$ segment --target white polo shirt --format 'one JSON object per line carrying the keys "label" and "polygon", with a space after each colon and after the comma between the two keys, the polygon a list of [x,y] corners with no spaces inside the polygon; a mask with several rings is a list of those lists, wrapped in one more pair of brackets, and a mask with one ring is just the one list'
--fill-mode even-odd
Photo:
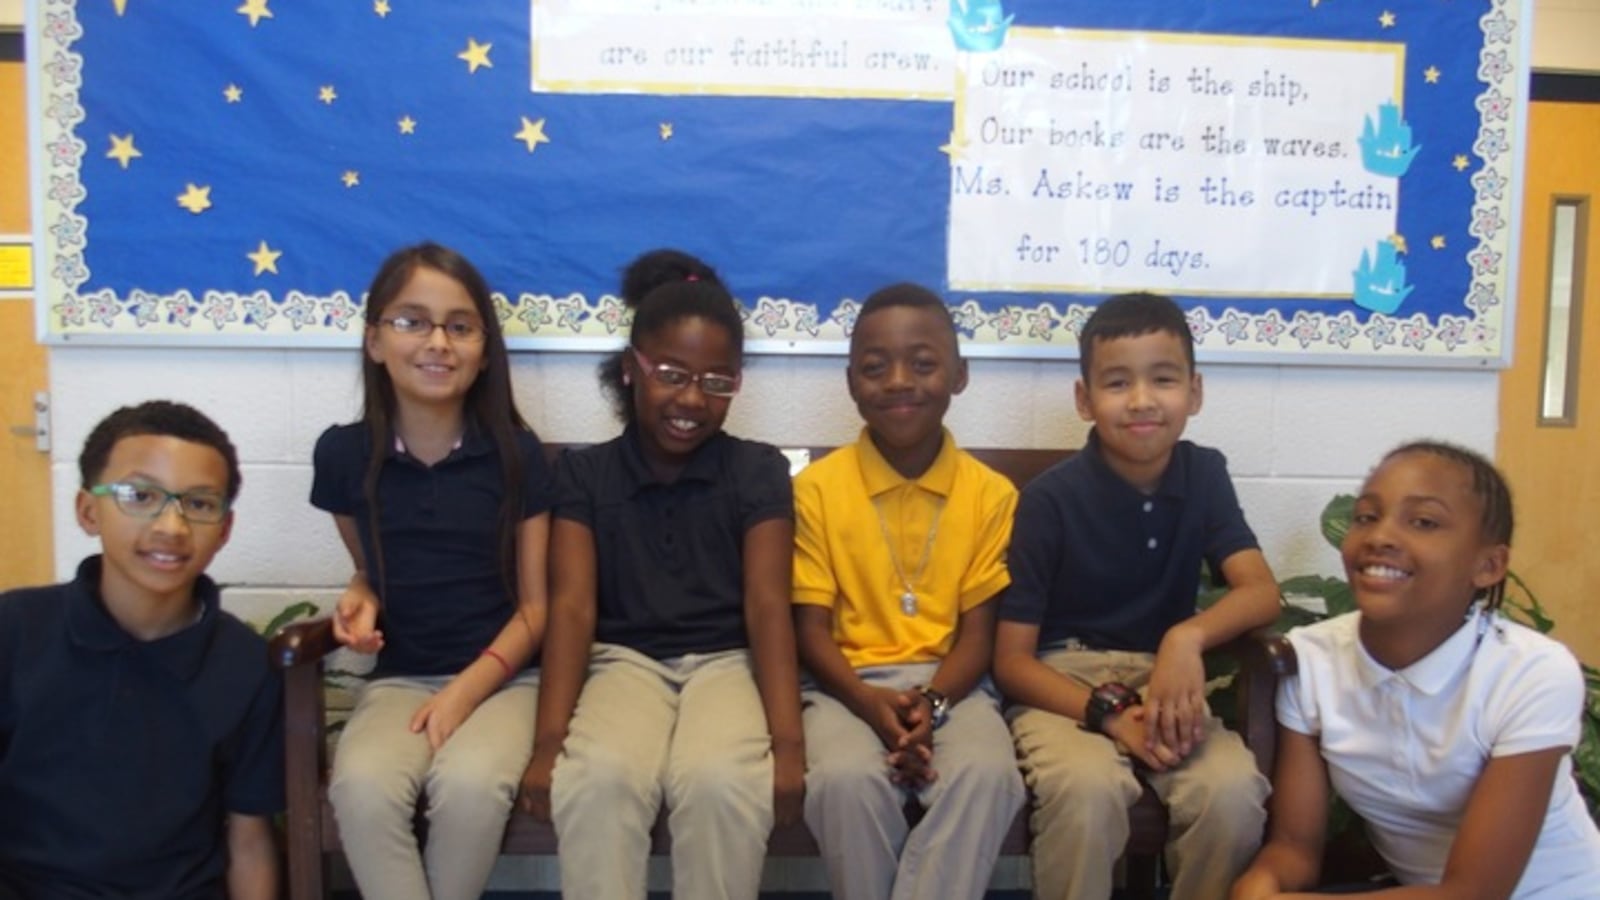
{"label": "white polo shirt", "polygon": [[[1564,645],[1488,612],[1476,614],[1431,654],[1403,670],[1391,671],[1372,659],[1358,639],[1358,611],[1289,632],[1298,660],[1298,674],[1279,684],[1276,718],[1287,728],[1318,739],[1333,789],[1366,821],[1373,844],[1403,884],[1438,884],[1472,789],[1489,759],[1579,743],[1585,687],[1580,667]],[[1569,900],[1600,892],[1600,836],[1577,791],[1568,754],[1560,763],[1549,807],[1532,855],[1513,897]]]}

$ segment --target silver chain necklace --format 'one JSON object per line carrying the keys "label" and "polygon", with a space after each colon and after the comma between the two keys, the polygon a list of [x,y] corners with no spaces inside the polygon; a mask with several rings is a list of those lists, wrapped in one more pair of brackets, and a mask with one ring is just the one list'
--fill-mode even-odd
{"label": "silver chain necklace", "polygon": [[873,501],[881,531],[894,571],[904,590],[899,598],[902,613],[907,616],[915,616],[918,612],[917,596],[914,585],[922,580],[929,564],[946,498],[941,497],[935,509],[935,514],[924,545],[921,559],[913,576],[908,579],[897,553],[883,510],[883,500],[879,498]]}

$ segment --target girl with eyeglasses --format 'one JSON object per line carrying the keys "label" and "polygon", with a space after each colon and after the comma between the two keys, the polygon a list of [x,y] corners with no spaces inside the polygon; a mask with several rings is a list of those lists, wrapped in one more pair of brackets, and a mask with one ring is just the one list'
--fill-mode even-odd
{"label": "girl with eyeglasses", "polygon": [[621,294],[634,313],[628,347],[601,365],[601,381],[625,427],[612,441],[564,454],[557,464],[557,496],[551,533],[551,616],[534,747],[519,801],[529,812],[556,825],[563,896],[570,900],[644,898],[652,826],[664,805],[672,837],[673,897],[755,898],[771,826],[799,819],[804,780],[796,653],[789,607],[794,507],[786,460],[774,446],[730,437],[721,428],[741,381],[743,326],[736,304],[714,271],[695,258],[671,250],[641,256],[626,271]]}
{"label": "girl with eyeglasses", "polygon": [[[540,442],[514,407],[507,351],[487,283],[470,262],[449,248],[426,243],[399,250],[382,263],[368,290],[362,356],[364,407],[361,421],[329,428],[316,443],[311,502],[332,515],[356,569],[333,614],[333,634],[345,645],[378,658],[337,748],[329,790],[347,857],[363,896],[390,900],[451,900],[480,897],[486,885],[530,750],[537,689],[536,661],[546,621],[546,560],[552,483]],[[412,826],[420,796],[428,822],[426,846],[419,849]]]}

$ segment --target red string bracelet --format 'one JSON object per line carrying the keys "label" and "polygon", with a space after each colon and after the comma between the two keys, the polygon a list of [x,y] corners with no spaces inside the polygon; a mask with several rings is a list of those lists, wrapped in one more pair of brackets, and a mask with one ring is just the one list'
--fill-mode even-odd
{"label": "red string bracelet", "polygon": [[507,679],[513,677],[514,673],[508,661],[499,653],[491,648],[487,648],[482,651],[481,656],[487,656],[497,661],[504,671]]}

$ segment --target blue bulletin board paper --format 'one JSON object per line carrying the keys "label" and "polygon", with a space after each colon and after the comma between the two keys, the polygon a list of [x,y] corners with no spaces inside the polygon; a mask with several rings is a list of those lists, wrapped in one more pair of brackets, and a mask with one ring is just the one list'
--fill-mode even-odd
{"label": "blue bulletin board paper", "polygon": [[45,342],[260,347],[354,346],[367,282],[388,251],[427,238],[456,247],[487,274],[512,348],[593,351],[619,345],[629,316],[615,294],[621,266],[646,248],[679,246],[716,265],[743,304],[750,349],[770,353],[842,353],[861,302],[873,289],[902,279],[928,284],[947,297],[969,356],[1075,358],[1079,328],[1105,295],[1133,289],[1171,294],[1186,311],[1202,358],[1221,362],[1460,367],[1505,366],[1511,346],[1529,45],[1527,0],[1308,0],[1268,4],[1158,0],[1076,5],[1044,0],[538,0],[523,5],[372,0],[335,4],[258,0],[31,0],[27,30],[39,334]]}

